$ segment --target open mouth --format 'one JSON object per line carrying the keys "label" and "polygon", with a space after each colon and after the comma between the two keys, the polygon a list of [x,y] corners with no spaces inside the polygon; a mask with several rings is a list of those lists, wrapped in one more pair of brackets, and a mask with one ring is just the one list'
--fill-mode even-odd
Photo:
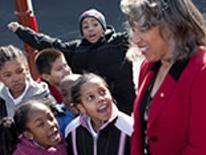
{"label": "open mouth", "polygon": [[109,114],[109,108],[110,108],[108,104],[106,103],[102,104],[102,105],[98,107],[97,112],[105,115]]}
{"label": "open mouth", "polygon": [[60,134],[58,130],[56,130],[50,134],[48,135],[50,136],[48,136],[51,142],[59,142],[61,139]]}
{"label": "open mouth", "polygon": [[100,106],[97,110],[97,111],[103,113],[101,112],[106,112],[107,110],[107,105],[104,105]]}
{"label": "open mouth", "polygon": [[89,38],[92,40],[96,39],[96,34],[93,34],[89,35]]}

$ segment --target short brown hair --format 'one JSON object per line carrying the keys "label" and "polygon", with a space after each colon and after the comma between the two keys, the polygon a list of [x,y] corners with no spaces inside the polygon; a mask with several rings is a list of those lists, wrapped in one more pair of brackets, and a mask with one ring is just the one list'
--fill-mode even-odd
{"label": "short brown hair", "polygon": [[36,56],[35,59],[36,66],[38,71],[40,75],[43,74],[50,74],[52,68],[52,64],[59,58],[64,54],[60,51],[56,49],[52,48],[48,48],[44,49],[40,51],[39,52]]}

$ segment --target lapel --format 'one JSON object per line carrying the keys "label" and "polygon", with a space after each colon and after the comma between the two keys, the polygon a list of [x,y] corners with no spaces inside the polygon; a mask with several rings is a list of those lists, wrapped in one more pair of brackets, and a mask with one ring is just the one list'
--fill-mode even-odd
{"label": "lapel", "polygon": [[[151,71],[149,71],[145,76],[144,80],[142,82],[138,91],[138,92],[142,92],[140,93],[138,93],[137,98],[138,101],[142,101],[143,98],[145,93],[148,88],[150,84],[150,82],[155,75],[155,72]],[[142,103],[138,104],[139,105]]]}
{"label": "lapel", "polygon": [[159,114],[161,114],[161,111],[165,109],[163,108],[168,105],[172,95],[173,95],[176,87],[177,82],[172,78],[170,74],[167,74],[166,78],[165,79],[154,97],[152,102],[151,105],[149,113],[148,129],[149,129],[158,117]]}
{"label": "lapel", "polygon": [[139,107],[141,103],[145,93],[147,90],[149,86],[152,79],[155,76],[156,72],[160,66],[160,62],[155,62],[157,63],[150,63],[146,65],[149,65],[141,69],[145,71],[142,76],[144,77],[138,90],[139,93],[137,93],[137,101],[139,101],[138,106]]}
{"label": "lapel", "polygon": [[[153,99],[150,109],[149,113],[148,128],[149,129],[161,113],[162,110],[164,110],[164,107],[168,105],[170,103],[169,101],[176,91],[177,83],[181,75],[181,74],[187,65],[189,59],[185,60],[178,61],[174,64],[173,65],[166,76],[163,82]],[[148,77],[145,82],[146,84],[147,82],[147,86],[144,86],[144,90],[143,91],[145,92],[152,78],[154,78],[155,74],[154,70],[153,72],[148,74]],[[156,66],[156,70],[157,72],[157,68]]]}

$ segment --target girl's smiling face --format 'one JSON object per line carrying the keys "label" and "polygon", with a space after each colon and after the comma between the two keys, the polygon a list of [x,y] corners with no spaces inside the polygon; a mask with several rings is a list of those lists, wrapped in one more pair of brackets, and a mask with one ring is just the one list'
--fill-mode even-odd
{"label": "girl's smiling face", "polygon": [[27,128],[25,132],[24,130],[24,135],[25,133],[26,137],[32,140],[42,147],[47,148],[51,146],[57,145],[61,140],[58,123],[57,123],[56,119],[50,109],[46,106],[41,104],[37,104],[36,107],[34,104],[28,115],[26,127]]}
{"label": "girl's smiling face", "polygon": [[92,78],[91,80],[82,85],[82,86],[80,90],[81,98],[80,96],[81,103],[85,110],[87,114],[91,117],[94,127],[94,128],[98,129],[102,124],[104,122],[110,119],[110,118],[112,114],[112,108],[113,100],[111,95],[108,89],[102,79],[98,78]]}

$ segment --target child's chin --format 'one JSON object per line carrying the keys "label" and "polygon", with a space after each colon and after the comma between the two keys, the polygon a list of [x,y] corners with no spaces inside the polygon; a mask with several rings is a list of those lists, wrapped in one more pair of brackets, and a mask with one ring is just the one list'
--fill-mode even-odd
{"label": "child's chin", "polygon": [[106,122],[112,117],[110,116],[112,115],[109,114],[105,115],[102,119],[104,122]]}

